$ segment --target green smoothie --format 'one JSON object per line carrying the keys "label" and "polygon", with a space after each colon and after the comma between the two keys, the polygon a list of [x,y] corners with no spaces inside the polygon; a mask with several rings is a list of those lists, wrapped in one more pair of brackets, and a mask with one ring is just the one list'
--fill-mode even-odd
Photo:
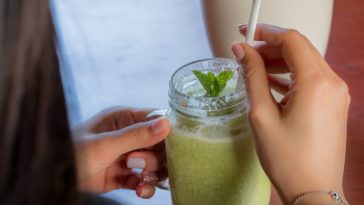
{"label": "green smoothie", "polygon": [[262,169],[256,154],[254,147],[253,140],[246,118],[243,114],[236,114],[231,117],[227,117],[213,120],[200,120],[187,118],[177,113],[170,117],[173,125],[172,130],[166,141],[168,167],[170,184],[172,192],[173,205],[267,205],[270,197],[270,183]]}
{"label": "green smoothie", "polygon": [[234,59],[215,58],[200,60],[185,65],[176,71],[171,78],[169,90],[169,101],[170,109],[167,115],[171,123],[171,131],[166,140],[166,145],[169,179],[172,195],[173,205],[268,205],[270,197],[270,183],[259,162],[255,149],[253,137],[247,120],[244,88],[237,86],[239,74],[238,70],[239,66]]}

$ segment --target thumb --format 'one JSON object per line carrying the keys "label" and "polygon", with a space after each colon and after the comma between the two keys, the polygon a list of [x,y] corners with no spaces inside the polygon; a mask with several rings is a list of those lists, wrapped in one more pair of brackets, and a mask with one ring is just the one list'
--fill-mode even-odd
{"label": "thumb", "polygon": [[231,47],[232,50],[237,59],[238,63],[241,64],[244,69],[244,78],[248,101],[248,105],[249,115],[252,125],[253,125],[259,122],[259,125],[264,119],[268,123],[272,120],[271,116],[276,119],[279,117],[279,112],[275,101],[271,93],[268,78],[263,59],[256,50],[247,44],[243,43],[234,43]]}
{"label": "thumb", "polygon": [[168,134],[170,129],[170,124],[167,118],[164,117],[146,122],[137,123],[133,125],[116,131],[110,132],[101,133],[102,136],[97,136],[98,140],[96,140],[97,146],[93,146],[96,150],[93,151],[101,155],[98,156],[104,159],[112,160],[117,158],[123,154],[127,153],[131,151],[149,147],[154,145],[164,140]]}

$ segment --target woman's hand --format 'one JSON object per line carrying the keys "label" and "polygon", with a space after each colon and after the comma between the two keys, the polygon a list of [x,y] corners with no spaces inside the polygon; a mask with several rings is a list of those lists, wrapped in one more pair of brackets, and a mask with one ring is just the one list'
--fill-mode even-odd
{"label": "woman's hand", "polygon": [[[83,191],[102,193],[122,188],[136,190],[138,196],[145,198],[149,198],[155,193],[155,175],[161,180],[166,177],[167,173],[165,166],[165,158],[163,141],[169,132],[170,126],[169,121],[165,118],[156,119],[145,122],[146,115],[153,110],[144,110],[129,108],[113,108],[101,112],[91,119],[73,130],[73,134],[76,139],[76,152],[80,186]],[[142,174],[134,173],[131,168],[138,168],[143,169]],[[144,175],[147,175],[152,181],[148,183],[142,180]]]}
{"label": "woman's hand", "polygon": [[[347,118],[350,99],[347,86],[344,81],[337,76],[306,37],[294,30],[288,30],[268,25],[258,25],[255,39],[263,42],[254,48],[242,43],[236,43],[232,45],[232,49],[239,62],[245,67],[244,75],[248,98],[248,115],[254,133],[257,150],[262,166],[279,192],[285,205],[302,193],[315,190],[343,192],[342,185],[345,157],[347,126]],[[284,94],[283,100],[277,103],[270,92],[271,87]],[[281,79],[274,74],[291,73],[291,80]],[[244,36],[246,32],[246,26],[241,26],[240,31]]]}

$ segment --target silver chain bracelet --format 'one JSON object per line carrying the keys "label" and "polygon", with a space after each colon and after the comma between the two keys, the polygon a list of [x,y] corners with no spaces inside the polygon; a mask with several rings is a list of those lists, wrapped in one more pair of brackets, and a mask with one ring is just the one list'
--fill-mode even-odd
{"label": "silver chain bracelet", "polygon": [[292,205],[298,205],[299,202],[304,199],[315,195],[326,195],[331,198],[334,203],[340,205],[349,205],[349,203],[343,198],[342,198],[338,192],[330,191],[329,192],[323,191],[311,191],[302,194],[293,201]]}

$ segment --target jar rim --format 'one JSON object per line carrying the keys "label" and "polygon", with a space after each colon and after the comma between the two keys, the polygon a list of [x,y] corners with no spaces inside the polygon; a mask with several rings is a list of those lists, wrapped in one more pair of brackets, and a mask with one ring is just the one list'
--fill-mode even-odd
{"label": "jar rim", "polygon": [[[178,73],[197,63],[211,61],[220,61],[233,63],[239,66],[234,59],[224,58],[206,58],[191,62],[182,66],[175,71],[172,76],[169,82],[169,103],[171,107],[179,111],[191,113],[196,112],[195,115],[206,115],[201,113],[202,112],[207,113],[205,112],[209,112],[220,111],[226,109],[231,109],[239,106],[243,107],[245,96],[245,88],[225,95],[214,97],[193,96],[185,94],[178,90],[174,84],[173,81]],[[207,104],[212,104],[217,103],[217,106],[205,107],[207,106],[194,106],[190,104],[188,105],[184,104],[179,106],[178,100],[185,102],[203,102]],[[219,102],[227,102],[228,99],[229,103],[225,104],[219,104]]]}

